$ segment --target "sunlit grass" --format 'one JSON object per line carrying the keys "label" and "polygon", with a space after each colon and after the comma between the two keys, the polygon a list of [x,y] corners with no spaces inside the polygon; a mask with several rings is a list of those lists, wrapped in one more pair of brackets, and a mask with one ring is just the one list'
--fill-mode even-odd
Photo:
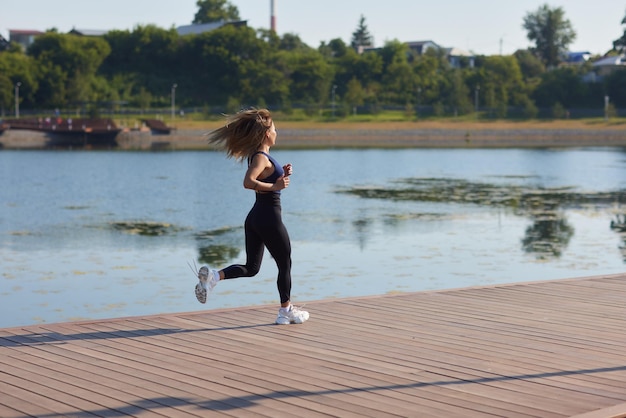
{"label": "sunlit grass", "polygon": [[[569,119],[530,119],[526,120],[477,118],[475,113],[461,116],[435,117],[419,118],[402,111],[385,111],[375,114],[365,114],[349,115],[345,117],[335,117],[323,115],[306,115],[301,109],[287,114],[280,112],[275,112],[273,116],[279,128],[288,129],[435,129],[500,129],[505,130],[520,129],[623,129],[626,125],[626,117],[614,117],[607,120],[603,118]],[[226,118],[220,114],[208,118],[200,113],[184,115],[184,118],[176,118],[173,122],[168,118],[164,121],[180,130],[204,130],[209,131],[222,125]]]}

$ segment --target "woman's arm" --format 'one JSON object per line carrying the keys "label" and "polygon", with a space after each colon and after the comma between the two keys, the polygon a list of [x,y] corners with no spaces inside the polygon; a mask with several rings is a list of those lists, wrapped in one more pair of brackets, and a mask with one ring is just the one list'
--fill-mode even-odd
{"label": "woman's arm", "polygon": [[272,184],[259,181],[258,178],[264,178],[270,175],[273,171],[274,167],[266,156],[262,154],[256,154],[253,158],[245,174],[243,184],[244,188],[262,192],[267,192],[281,190],[288,187],[289,181],[288,177],[282,176],[277,179],[276,183]]}

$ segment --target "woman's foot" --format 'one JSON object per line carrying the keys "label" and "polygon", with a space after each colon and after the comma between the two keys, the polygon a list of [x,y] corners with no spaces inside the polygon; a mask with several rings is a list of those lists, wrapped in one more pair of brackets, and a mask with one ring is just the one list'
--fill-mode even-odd
{"label": "woman's foot", "polygon": [[199,282],[195,288],[195,293],[197,300],[201,303],[206,303],[207,297],[219,281],[219,272],[216,270],[211,270],[206,266],[204,266],[199,269],[198,276]]}
{"label": "woman's foot", "polygon": [[301,324],[309,319],[309,313],[297,307],[291,305],[287,308],[280,308],[279,311],[278,316],[275,323],[279,325],[297,324]]}

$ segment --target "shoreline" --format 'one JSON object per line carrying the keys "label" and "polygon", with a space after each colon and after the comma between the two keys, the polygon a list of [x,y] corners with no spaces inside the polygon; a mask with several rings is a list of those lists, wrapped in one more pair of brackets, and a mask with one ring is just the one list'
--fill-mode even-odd
{"label": "shoreline", "polygon": [[[346,122],[330,123],[284,122],[279,125],[279,138],[275,149],[340,148],[472,148],[565,147],[626,147],[626,126],[622,124],[597,123],[593,124],[576,121],[566,121],[527,123],[505,122],[392,122],[352,123]],[[128,131],[119,133],[116,139],[117,146],[108,148],[123,150],[209,150],[213,149],[206,141],[204,134],[221,125],[215,122],[172,131],[170,135],[154,135],[147,132]],[[63,149],[50,144],[50,140],[44,133],[31,131],[7,130],[0,135],[0,149]]]}
{"label": "shoreline", "polygon": [[[481,126],[464,128],[435,126],[421,128],[416,126],[411,127],[390,125],[383,130],[378,123],[369,128],[367,124],[335,126],[328,124],[322,127],[300,127],[294,124],[280,124],[278,140],[275,149],[355,148],[473,148],[562,147],[626,147],[626,129],[622,128],[603,129],[525,128],[505,129]],[[139,135],[135,133],[123,133],[118,136],[119,148],[140,150],[155,149],[186,150],[213,149],[206,141],[204,134],[211,129],[204,130],[180,130],[166,136]]]}

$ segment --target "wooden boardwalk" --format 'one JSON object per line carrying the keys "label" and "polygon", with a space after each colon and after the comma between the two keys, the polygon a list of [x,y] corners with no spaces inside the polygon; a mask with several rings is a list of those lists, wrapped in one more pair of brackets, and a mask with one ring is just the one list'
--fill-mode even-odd
{"label": "wooden boardwalk", "polygon": [[626,274],[608,276],[325,301],[307,303],[312,318],[303,325],[273,326],[277,308],[268,306],[19,327],[0,330],[0,417],[125,417],[417,417],[626,417]]}

